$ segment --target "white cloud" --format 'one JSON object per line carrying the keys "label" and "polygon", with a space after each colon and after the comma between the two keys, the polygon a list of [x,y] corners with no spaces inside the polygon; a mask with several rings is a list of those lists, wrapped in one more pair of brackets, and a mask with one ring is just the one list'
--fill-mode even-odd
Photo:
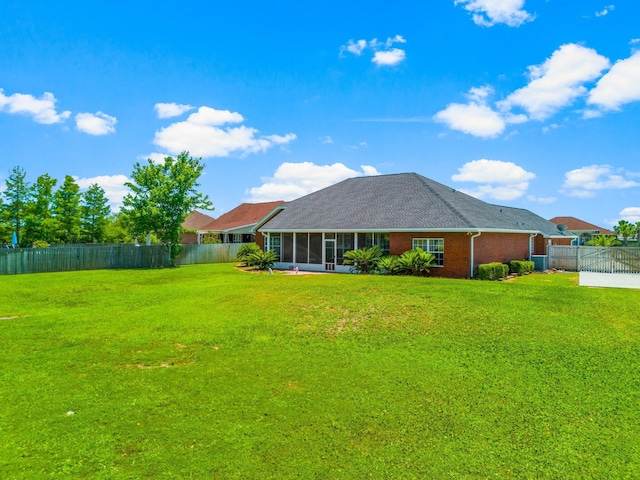
{"label": "white cloud", "polygon": [[156,152],[154,152],[147,155],[140,155],[136,158],[140,161],[145,162],[150,159],[152,162],[157,164],[164,163],[165,158],[169,155],[167,154],[160,153]]}
{"label": "white cloud", "polygon": [[333,144],[333,140],[331,136],[322,136],[324,137],[319,137],[319,140],[324,144]]}
{"label": "white cloud", "polygon": [[618,213],[623,219],[633,223],[640,222],[640,207],[626,207]]}
{"label": "white cloud", "polygon": [[589,93],[588,104],[595,105],[606,110],[619,110],[621,106],[627,103],[640,100],[640,50],[628,58],[616,62],[610,70],[598,81],[596,85]]}
{"label": "white cloud", "polygon": [[4,90],[0,89],[0,111],[4,111],[11,114],[20,114],[30,116],[38,123],[45,124],[63,123],[71,114],[69,110],[57,114],[56,107],[57,100],[52,93],[46,92],[39,98],[35,98],[33,95],[16,93],[9,96],[4,95]]}
{"label": "white cloud", "polygon": [[115,124],[118,122],[116,118],[99,111],[94,114],[88,113],[80,113],[75,116],[76,124],[76,128],[80,131],[92,135],[104,135],[115,132]]}
{"label": "white cloud", "polygon": [[601,17],[606,15],[615,9],[615,5],[611,4],[613,5],[609,5],[603,8],[603,10],[596,12],[595,15],[597,17]]}
{"label": "white cloud", "polygon": [[458,182],[470,182],[482,184],[472,189],[460,189],[463,191],[478,198],[492,198],[498,200],[513,200],[522,196],[528,188],[530,180],[535,179],[535,174],[528,172],[521,167],[513,163],[496,160],[481,159],[468,162],[458,169],[459,173],[452,176],[452,180]]}
{"label": "white cloud", "polygon": [[629,43],[630,44],[632,45],[640,43],[640,38],[633,38],[635,39],[631,39]]}
{"label": "white cloud", "polygon": [[158,117],[162,119],[174,117],[182,115],[182,114],[195,108],[190,105],[171,103],[157,103],[154,107],[157,113]]}
{"label": "white cloud", "polygon": [[582,84],[596,79],[600,76],[601,72],[610,66],[610,61],[593,50],[576,44],[566,44],[557,49],[543,64],[529,67],[530,84],[513,92],[504,100],[498,103],[499,108],[505,112],[515,107],[522,107],[532,119],[543,120],[554,114],[562,108],[569,105],[577,98],[585,94],[587,89]]}
{"label": "white cloud", "polygon": [[244,117],[240,114],[236,112],[231,112],[228,110],[219,110],[209,107],[204,106],[199,108],[197,112],[192,114],[188,117],[187,122],[194,124],[215,126],[219,126],[228,123],[240,123],[244,121]]}
{"label": "white cloud", "polygon": [[637,174],[620,170],[614,171],[612,167],[608,165],[592,165],[572,170],[565,173],[565,180],[561,192],[573,197],[584,198],[590,198],[595,196],[597,191],[608,189],[622,189],[636,187],[640,186],[640,183],[626,177],[635,177]]}
{"label": "white cloud", "polygon": [[497,112],[486,105],[486,99],[494,91],[489,87],[480,87],[472,88],[467,95],[469,102],[468,104],[462,104],[454,103],[450,104],[443,110],[435,114],[433,118],[437,121],[445,124],[452,129],[476,136],[486,138],[494,137],[500,134],[505,130],[506,122],[504,118]]}
{"label": "white cloud", "polygon": [[346,51],[358,56],[360,56],[367,46],[368,42],[363,39],[361,39],[355,42],[351,38],[346,45],[341,47],[341,55]]}
{"label": "white cloud", "polygon": [[394,66],[402,62],[406,57],[406,53],[403,49],[391,47],[397,43],[406,43],[406,39],[401,35],[396,35],[393,37],[388,37],[385,43],[378,41],[376,37],[368,41],[364,39],[356,40],[350,39],[347,44],[340,47],[340,56],[344,57],[345,52],[351,53],[357,56],[361,56],[365,50],[370,50],[374,53],[371,61],[378,66]]}
{"label": "white cloud", "polygon": [[403,61],[406,57],[405,51],[401,49],[395,48],[385,51],[381,51],[375,52],[372,62],[379,66],[394,66],[398,64]]}
{"label": "white cloud", "polygon": [[124,184],[131,181],[126,175],[118,174],[120,175],[103,176],[99,176],[87,178],[82,178],[74,177],[74,178],[81,189],[86,190],[92,185],[97,184],[105,191],[105,195],[108,199],[112,211],[117,211],[122,205],[123,198],[129,191],[127,187]]}
{"label": "white cloud", "polygon": [[535,17],[523,9],[524,5],[524,0],[454,0],[454,5],[463,5],[466,11],[471,12],[474,23],[481,26],[490,27],[496,24],[505,24],[511,27],[517,27],[527,22],[532,21]]}
{"label": "white cloud", "polygon": [[156,132],[153,143],[164,148],[171,154],[175,155],[186,150],[194,157],[224,157],[234,153],[243,155],[265,151],[276,145],[284,145],[296,139],[296,134],[259,136],[256,128],[243,126],[221,128],[226,123],[241,123],[245,118],[238,113],[225,110],[218,110],[208,107],[200,107],[197,112],[190,115],[186,121],[176,122]]}
{"label": "white cloud", "polygon": [[263,185],[244,191],[249,196],[246,201],[257,202],[280,200],[292,200],[326,187],[348,178],[361,176],[380,175],[373,166],[361,166],[362,172],[351,169],[340,163],[329,165],[319,165],[309,162],[293,163],[287,162],[280,165],[272,177],[263,179]]}
{"label": "white cloud", "polygon": [[556,202],[558,198],[554,197],[537,197],[532,195],[528,195],[527,198],[529,201],[541,204],[551,204]]}

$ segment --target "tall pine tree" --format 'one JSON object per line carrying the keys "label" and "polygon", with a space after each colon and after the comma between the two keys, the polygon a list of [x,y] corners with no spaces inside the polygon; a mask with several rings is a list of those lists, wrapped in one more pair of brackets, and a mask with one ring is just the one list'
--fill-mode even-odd
{"label": "tall pine tree", "polygon": [[80,198],[79,187],[72,176],[66,175],[61,187],[54,193],[54,207],[53,209],[58,228],[57,234],[58,240],[62,243],[74,243],[78,241],[80,234],[81,217],[80,206]]}

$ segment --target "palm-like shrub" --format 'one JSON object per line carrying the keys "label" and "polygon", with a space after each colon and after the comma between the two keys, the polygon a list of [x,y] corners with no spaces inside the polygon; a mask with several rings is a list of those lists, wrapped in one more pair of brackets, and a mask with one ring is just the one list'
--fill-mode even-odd
{"label": "palm-like shrub", "polygon": [[258,250],[248,255],[246,261],[245,260],[247,266],[253,266],[260,270],[266,270],[272,268],[277,258],[276,252],[273,250],[263,251],[259,249]]}
{"label": "palm-like shrub", "polygon": [[390,275],[394,275],[398,273],[399,263],[398,256],[394,255],[392,256],[386,256],[382,258],[378,261],[377,267],[380,272]]}
{"label": "palm-like shrub", "polygon": [[344,253],[344,258],[343,265],[352,265],[351,271],[354,272],[364,274],[368,274],[374,271],[377,267],[378,262],[382,258],[383,252],[378,246],[371,246],[373,247],[360,248],[355,250],[351,250]]}
{"label": "palm-like shrub", "polygon": [[433,254],[426,252],[420,248],[416,248],[414,249],[403,253],[398,259],[398,269],[399,273],[417,276],[424,276],[430,272],[430,268],[434,266],[436,262],[436,258]]}
{"label": "palm-like shrub", "polygon": [[592,237],[592,239],[585,244],[588,246],[593,246],[606,247],[617,246],[621,244],[615,236],[599,235]]}
{"label": "palm-like shrub", "polygon": [[254,243],[250,243],[248,244],[244,244],[239,247],[237,255],[237,259],[247,266],[249,266],[248,261],[249,256],[253,254],[261,251],[260,247]]}

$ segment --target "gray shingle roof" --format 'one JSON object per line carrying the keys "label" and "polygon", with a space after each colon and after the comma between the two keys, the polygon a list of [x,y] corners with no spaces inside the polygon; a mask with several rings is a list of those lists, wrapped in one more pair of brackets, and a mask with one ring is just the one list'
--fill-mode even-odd
{"label": "gray shingle roof", "polygon": [[527,210],[489,204],[416,173],[398,174],[352,178],[287,203],[283,210],[260,227],[260,231],[320,231],[345,230],[354,231],[453,230],[483,230],[541,232],[546,236],[562,236],[555,225],[541,217]]}

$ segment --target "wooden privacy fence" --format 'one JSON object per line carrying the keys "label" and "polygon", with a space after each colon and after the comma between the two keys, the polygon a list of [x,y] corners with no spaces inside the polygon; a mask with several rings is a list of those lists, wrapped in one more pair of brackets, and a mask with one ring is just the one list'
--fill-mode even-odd
{"label": "wooden privacy fence", "polygon": [[[45,248],[0,248],[0,274],[15,274],[104,269],[123,269],[165,267],[169,266],[169,259],[167,249],[162,245],[141,246],[129,245],[118,245],[89,244],[85,245],[68,245]],[[213,244],[211,245],[185,245],[185,250],[176,258],[176,265],[235,262],[239,247],[243,244]]]}
{"label": "wooden privacy fence", "polygon": [[188,244],[184,245],[184,251],[180,254],[176,260],[176,264],[180,265],[214,263],[226,263],[236,261],[236,256],[242,243],[232,243],[228,244],[203,244],[199,245],[193,244]]}
{"label": "wooden privacy fence", "polygon": [[548,246],[549,268],[553,268],[571,271],[599,272],[604,273],[640,273],[640,248],[634,247],[602,247],[580,246]]}
{"label": "wooden privacy fence", "polygon": [[167,251],[162,245],[143,246],[125,245],[102,245],[89,247],[83,246],[68,246],[64,248],[30,248],[0,249],[0,274],[17,274],[85,270],[127,268],[147,268],[168,266],[169,262]]}

